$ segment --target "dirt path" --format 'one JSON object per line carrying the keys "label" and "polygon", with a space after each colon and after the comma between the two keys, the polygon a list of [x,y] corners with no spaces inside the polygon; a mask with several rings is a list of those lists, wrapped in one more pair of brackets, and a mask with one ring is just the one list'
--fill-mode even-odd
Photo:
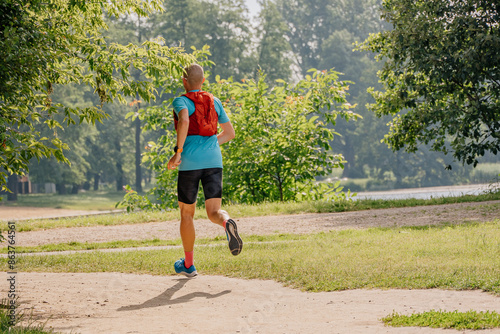
{"label": "dirt path", "polygon": [[[434,309],[467,311],[472,309],[478,311],[487,310],[500,312],[500,297],[478,291],[404,290],[352,290],[340,292],[308,293],[284,287],[274,281],[248,280],[214,276],[202,276],[189,280],[176,276],[158,276],[110,273],[18,273],[16,280],[22,307],[27,310],[33,309],[35,319],[48,320],[47,326],[64,333],[142,333],[146,334],[161,333],[387,333],[455,333],[459,332],[424,328],[385,328],[379,319],[395,311],[406,314]],[[422,225],[471,221],[489,221],[500,218],[500,201],[396,209],[389,209],[342,213],[293,215],[238,219],[238,225],[242,234],[301,233],[376,226]],[[93,242],[114,240],[151,238],[178,239],[178,221],[131,225],[54,229],[43,231],[18,233],[18,245],[29,245],[75,241]],[[221,229],[205,220],[196,221],[198,237],[222,235]],[[7,285],[5,279],[0,291],[0,296],[7,296]],[[500,329],[480,331],[482,333],[500,333]]]}
{"label": "dirt path", "polygon": [[[386,328],[379,319],[390,314],[394,311],[407,314],[435,309],[467,311],[471,309],[479,311],[494,310],[500,313],[500,298],[478,291],[409,290],[352,290],[340,292],[308,293],[284,287],[276,282],[259,280],[246,280],[215,276],[199,276],[191,280],[179,277],[105,273],[78,274],[66,273],[21,273],[18,278],[24,307],[34,307],[33,316],[45,319],[51,316],[48,324],[58,331],[87,334],[122,334],[127,333],[156,334],[179,333],[266,333],[273,334],[340,333],[345,334],[364,333],[444,333],[448,331],[423,328]],[[481,334],[500,333],[500,330],[483,330]],[[448,333],[460,333],[453,330]]]}

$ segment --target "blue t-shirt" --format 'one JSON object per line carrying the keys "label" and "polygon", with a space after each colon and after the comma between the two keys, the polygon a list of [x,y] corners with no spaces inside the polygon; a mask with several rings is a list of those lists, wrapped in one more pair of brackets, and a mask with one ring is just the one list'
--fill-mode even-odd
{"label": "blue t-shirt", "polygon": [[[196,170],[210,168],[223,168],[221,151],[217,139],[217,135],[209,136],[189,135],[187,137],[181,153],[181,163],[178,170],[183,171]],[[178,115],[181,110],[187,109],[190,117],[195,111],[195,104],[187,97],[182,96],[174,99],[173,104],[174,111]],[[218,123],[221,124],[226,123],[230,121],[219,99],[214,97],[214,103],[215,109],[218,115]]]}

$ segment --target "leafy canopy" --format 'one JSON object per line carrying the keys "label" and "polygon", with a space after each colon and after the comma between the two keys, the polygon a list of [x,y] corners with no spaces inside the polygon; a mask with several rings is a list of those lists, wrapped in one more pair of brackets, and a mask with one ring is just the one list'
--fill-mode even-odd
{"label": "leafy canopy", "polygon": [[[60,162],[70,163],[63,151],[69,147],[58,138],[57,131],[63,131],[65,124],[78,124],[84,122],[91,124],[102,121],[107,115],[102,109],[103,104],[118,100],[125,103],[126,97],[135,97],[137,93],[143,101],[153,100],[156,93],[155,86],[159,79],[172,73],[181,71],[184,66],[194,61],[196,54],[206,54],[207,51],[195,51],[193,56],[185,54],[183,49],[163,46],[162,40],[146,41],[142,45],[109,43],[102,34],[107,28],[104,17],[128,14],[140,17],[161,9],[161,1],[115,0],[94,2],[79,0],[4,0],[0,5],[0,108],[0,187],[6,190],[5,179],[8,174],[23,174],[27,172],[29,159],[54,156]],[[82,84],[90,87],[99,98],[100,104],[84,108],[74,107],[52,102],[51,95],[55,87],[71,83]],[[140,71],[145,79],[136,81],[130,72],[134,69]],[[53,131],[53,136],[41,136],[40,126]],[[63,115],[61,122],[54,116]]]}
{"label": "leafy canopy", "polygon": [[500,148],[500,52],[500,6],[498,2],[486,0],[466,0],[460,1],[438,0],[432,1],[384,0],[382,10],[382,17],[394,26],[392,30],[371,35],[360,47],[365,50],[375,52],[385,61],[384,68],[378,74],[386,91],[370,90],[376,102],[370,106],[379,115],[395,115],[385,140],[395,151],[405,147],[408,152],[416,152],[420,143],[431,144],[433,150],[442,151],[446,154],[451,150],[456,159],[468,164],[477,164],[477,159],[488,151],[496,155]]}

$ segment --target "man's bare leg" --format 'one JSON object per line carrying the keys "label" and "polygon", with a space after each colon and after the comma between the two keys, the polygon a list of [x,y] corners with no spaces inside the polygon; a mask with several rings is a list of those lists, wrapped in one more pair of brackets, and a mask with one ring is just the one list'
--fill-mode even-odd
{"label": "man's bare leg", "polygon": [[185,256],[185,267],[188,268],[193,264],[193,255],[195,239],[194,216],[195,211],[196,207],[196,203],[192,204],[187,204],[180,202],[179,203],[181,213],[180,233],[183,245]]}
{"label": "man's bare leg", "polygon": [[212,198],[205,201],[205,204],[208,218],[214,223],[224,227],[224,222],[231,218],[230,217],[229,214],[225,211],[221,209],[221,198]]}
{"label": "man's bare leg", "polygon": [[227,212],[221,209],[221,198],[213,198],[206,200],[205,204],[207,212],[208,218],[214,223],[224,227],[228,241],[229,246],[230,250],[233,255],[237,255],[241,252],[243,245],[242,241],[238,234],[237,229],[236,223],[232,220]]}
{"label": "man's bare leg", "polygon": [[179,205],[181,213],[180,232],[184,250],[187,251],[193,251],[194,247],[195,239],[194,216],[196,205],[196,203],[192,204],[186,204],[179,201]]}

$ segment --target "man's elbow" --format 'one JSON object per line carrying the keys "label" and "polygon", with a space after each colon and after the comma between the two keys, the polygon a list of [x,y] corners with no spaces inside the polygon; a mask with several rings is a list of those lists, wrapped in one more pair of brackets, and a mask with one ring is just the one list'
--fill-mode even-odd
{"label": "man's elbow", "polygon": [[189,126],[189,118],[185,119],[187,118],[180,118],[178,122],[178,126],[183,127],[184,127],[188,128]]}
{"label": "man's elbow", "polygon": [[235,132],[233,129],[231,132],[230,130],[229,136],[229,140],[231,140],[235,138]]}

